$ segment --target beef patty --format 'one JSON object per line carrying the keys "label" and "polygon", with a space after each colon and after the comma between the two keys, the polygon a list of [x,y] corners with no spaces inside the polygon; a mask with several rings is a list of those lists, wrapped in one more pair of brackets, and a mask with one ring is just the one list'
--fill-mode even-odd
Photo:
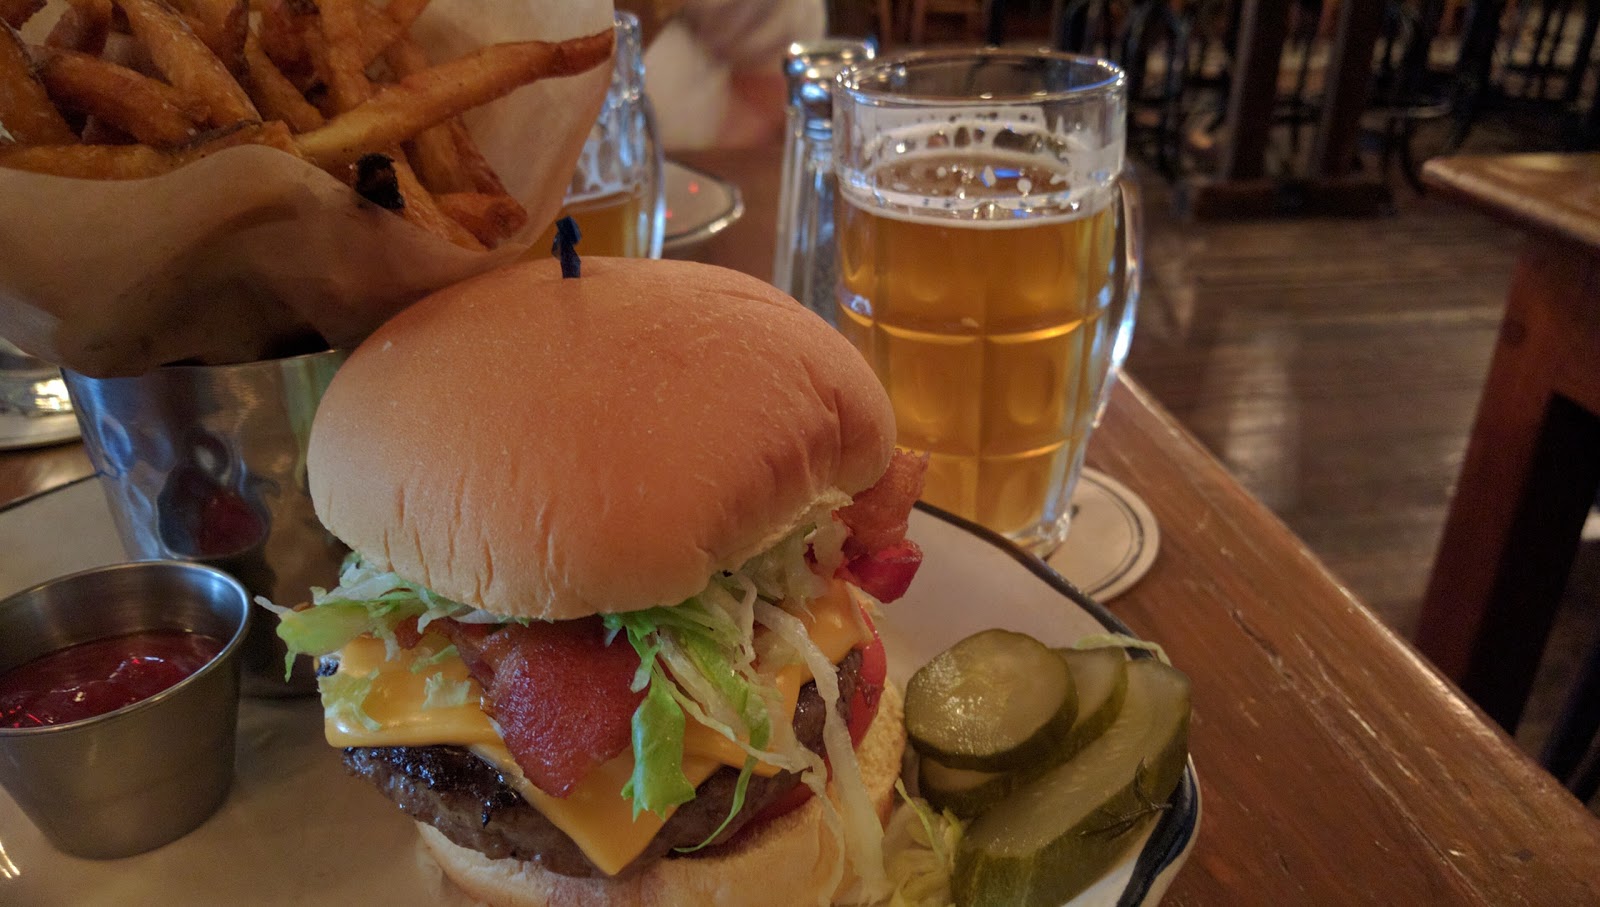
{"label": "beef patty", "polygon": [[[571,876],[605,876],[564,832],[524,799],[492,765],[460,746],[352,747],[343,751],[347,770],[370,781],[412,818],[431,824],[455,843],[481,852],[493,859],[507,858],[536,862],[549,871]],[[707,840],[728,816],[739,772],[724,766],[700,785],[693,800],[676,809],[651,844],[617,876],[631,875],[659,858],[674,856],[675,849],[694,847]],[[743,805],[713,843],[726,841],[766,807],[800,783],[797,773],[781,772],[771,777],[751,776]],[[800,690],[793,726],[800,743],[820,755],[823,751],[824,705],[813,681]],[[846,720],[859,677],[862,656],[856,649],[837,665],[841,710]]]}

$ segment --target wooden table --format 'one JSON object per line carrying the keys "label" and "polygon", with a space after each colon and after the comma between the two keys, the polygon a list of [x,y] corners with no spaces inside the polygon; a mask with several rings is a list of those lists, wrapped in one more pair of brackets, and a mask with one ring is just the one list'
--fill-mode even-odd
{"label": "wooden table", "polygon": [[1519,154],[1436,158],[1425,166],[1424,180],[1447,195],[1523,230],[1528,236],[1513,273],[1506,310],[1416,633],[1419,647],[1503,726],[1514,731],[1530,690],[1600,478],[1600,250],[1600,155]]}
{"label": "wooden table", "polygon": [[[1090,453],[1091,464],[1127,484],[1149,504],[1162,529],[1162,551],[1149,576],[1109,606],[1138,632],[1161,643],[1194,681],[1192,747],[1205,803],[1197,847],[1166,898],[1175,905],[1512,904],[1600,904],[1600,823],[1511,744],[1410,648],[1370,615],[1307,550],[1132,380],[1117,389]],[[685,163],[736,180],[746,192],[746,218],[699,250],[696,256],[769,276],[779,154],[764,150],[684,155]],[[35,453],[0,457],[0,487],[16,489]]]}

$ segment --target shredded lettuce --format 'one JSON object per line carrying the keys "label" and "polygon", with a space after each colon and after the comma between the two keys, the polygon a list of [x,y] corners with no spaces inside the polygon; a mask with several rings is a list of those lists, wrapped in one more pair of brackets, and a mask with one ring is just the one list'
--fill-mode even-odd
{"label": "shredded lettuce", "polygon": [[670,680],[665,677],[658,663],[653,665],[645,697],[632,716],[632,745],[635,757],[633,774],[623,787],[622,796],[631,800],[634,818],[647,809],[665,817],[668,809],[689,801],[695,796],[695,788],[682,770],[683,744],[686,722],[683,711],[673,699]]}
{"label": "shredded lettuce", "polygon": [[[872,902],[886,895],[890,887],[884,868],[882,843],[883,829],[861,773],[848,729],[836,705],[840,696],[835,666],[811,640],[799,618],[769,603],[757,602],[756,619],[795,650],[810,668],[819,696],[830,706],[825,710],[824,741],[828,762],[832,768],[839,802],[837,834],[842,831],[843,850],[856,872],[856,889],[847,893],[847,900]],[[836,864],[828,890],[835,890],[843,876],[843,864]],[[824,807],[831,801],[823,796]]]}
{"label": "shredded lettuce", "polygon": [[1120,648],[1148,651],[1159,661],[1168,666],[1172,664],[1161,645],[1157,643],[1122,634],[1105,633],[1088,635],[1077,640],[1072,647],[1081,650],[1103,648]]}
{"label": "shredded lettuce", "polygon": [[772,600],[787,600],[803,603],[825,594],[828,583],[826,578],[813,570],[806,558],[808,536],[812,534],[812,527],[806,526],[787,535],[771,548],[747,562],[739,571],[753,582],[763,597]]}
{"label": "shredded lettuce", "polygon": [[413,659],[410,669],[412,673],[420,673],[455,658],[459,658],[459,652],[453,644],[444,647],[430,655],[418,657]]}
{"label": "shredded lettuce", "polygon": [[424,699],[421,708],[425,710],[440,708],[458,707],[466,704],[470,701],[474,688],[472,682],[465,680],[450,680],[440,673],[433,673],[424,679]]}
{"label": "shredded lettuce", "polygon": [[373,684],[373,677],[337,673],[318,678],[318,686],[326,714],[346,724],[358,725],[369,731],[376,731],[382,726],[365,711],[364,704]]}
{"label": "shredded lettuce", "polygon": [[894,890],[887,900],[887,907],[952,907],[951,883],[956,849],[965,830],[965,823],[949,811],[937,812],[924,801],[909,796],[901,782],[897,781],[896,788],[903,801],[892,816],[885,832],[885,847],[887,871]]}
{"label": "shredded lettuce", "polygon": [[[438,595],[395,574],[366,564],[358,556],[347,557],[341,572],[339,586],[332,590],[313,588],[311,606],[297,610],[280,607],[258,597],[257,602],[280,616],[277,634],[287,645],[286,678],[297,654],[319,657],[335,653],[359,636],[370,635],[385,641],[390,658],[399,651],[394,629],[406,619],[417,617],[419,631],[436,618],[448,617],[465,622],[483,622],[486,613]],[[491,619],[496,622],[506,622],[504,617]]]}
{"label": "shredded lettuce", "polygon": [[767,704],[775,697],[763,693],[772,683],[754,671],[751,648],[729,606],[739,604],[732,595],[694,597],[676,607],[661,607],[604,616],[605,625],[611,633],[625,632],[642,662],[633,684],[646,690],[646,698],[633,716],[635,768],[623,794],[632,799],[635,816],[646,809],[661,815],[694,797],[694,789],[683,772],[683,732],[689,715],[744,747],[748,755],[736,787],[731,815],[739,810],[759,752],[770,736],[771,720]]}

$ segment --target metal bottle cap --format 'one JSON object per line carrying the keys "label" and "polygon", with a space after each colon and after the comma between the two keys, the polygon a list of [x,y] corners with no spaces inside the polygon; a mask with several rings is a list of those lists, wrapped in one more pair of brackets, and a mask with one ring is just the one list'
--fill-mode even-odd
{"label": "metal bottle cap", "polygon": [[809,122],[831,122],[831,89],[834,77],[842,70],[859,62],[875,58],[875,45],[869,40],[845,38],[826,38],[817,40],[791,43],[787,52],[784,69],[789,89],[791,106],[801,111]]}

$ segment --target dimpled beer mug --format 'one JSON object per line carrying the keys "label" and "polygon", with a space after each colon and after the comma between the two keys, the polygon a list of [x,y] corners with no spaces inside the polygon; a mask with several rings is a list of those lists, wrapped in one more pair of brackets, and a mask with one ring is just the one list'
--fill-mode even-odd
{"label": "dimpled beer mug", "polygon": [[1046,51],[986,49],[915,52],[858,65],[841,74],[834,95],[834,155],[839,188],[836,208],[837,324],[870,361],[892,397],[901,446],[930,454],[924,500],[993,528],[1043,556],[1066,537],[1074,489],[1091,429],[1129,339],[1137,286],[1137,202],[1123,177],[1126,107],[1124,73],[1107,61]]}
{"label": "dimpled beer mug", "polygon": [[[664,159],[653,125],[653,118],[645,92],[641,24],[634,14],[620,11],[614,14],[616,40],[612,81],[601,110],[581,152],[559,216],[573,216],[582,232],[578,251],[591,255],[660,258],[665,229]],[[555,234],[553,223],[529,250],[530,257],[548,257]]]}

